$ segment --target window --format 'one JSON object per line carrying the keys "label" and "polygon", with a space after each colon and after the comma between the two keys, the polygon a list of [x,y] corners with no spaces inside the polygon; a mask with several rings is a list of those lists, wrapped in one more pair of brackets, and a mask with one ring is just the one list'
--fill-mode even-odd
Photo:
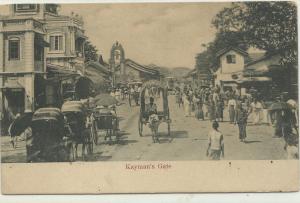
{"label": "window", "polygon": [[115,58],[116,60],[120,60],[120,51],[116,50],[115,53]]}
{"label": "window", "polygon": [[228,64],[235,64],[236,63],[236,59],[235,55],[227,55],[226,58]]}
{"label": "window", "polygon": [[57,14],[57,10],[58,6],[57,4],[48,4],[44,5],[46,6],[46,11],[52,13]]}
{"label": "window", "polygon": [[62,51],[63,49],[63,36],[50,36],[50,51]]}
{"label": "window", "polygon": [[9,56],[9,60],[19,60],[20,58],[20,40],[18,39],[10,39],[9,42],[8,47],[9,45],[9,52],[8,50]]}
{"label": "window", "polygon": [[17,4],[15,8],[16,11],[36,11],[37,9],[37,5],[35,4]]}

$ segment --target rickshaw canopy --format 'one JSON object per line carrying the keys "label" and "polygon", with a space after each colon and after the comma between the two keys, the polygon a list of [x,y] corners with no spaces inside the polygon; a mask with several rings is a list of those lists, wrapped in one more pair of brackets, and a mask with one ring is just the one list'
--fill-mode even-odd
{"label": "rickshaw canopy", "polygon": [[146,90],[152,87],[156,87],[161,93],[162,91],[163,107],[163,112],[164,116],[169,117],[168,97],[168,90],[166,86],[164,86],[158,81],[151,80],[144,83],[141,91],[140,98],[140,108],[141,114],[144,114],[145,112],[145,94]]}
{"label": "rickshaw canopy", "polygon": [[83,113],[85,111],[84,106],[80,101],[68,101],[66,102],[62,105],[61,110],[62,113],[69,112],[81,112]]}
{"label": "rickshaw canopy", "polygon": [[34,121],[47,120],[55,120],[61,122],[63,121],[63,116],[61,112],[58,108],[41,108],[34,112],[32,119],[33,123]]}

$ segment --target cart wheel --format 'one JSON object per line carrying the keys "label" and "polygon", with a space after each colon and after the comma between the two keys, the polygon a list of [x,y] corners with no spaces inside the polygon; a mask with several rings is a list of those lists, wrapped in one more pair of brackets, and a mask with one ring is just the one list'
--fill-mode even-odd
{"label": "cart wheel", "polygon": [[140,116],[138,123],[139,134],[142,138],[143,134],[142,136],[143,129],[143,125],[141,117]]}

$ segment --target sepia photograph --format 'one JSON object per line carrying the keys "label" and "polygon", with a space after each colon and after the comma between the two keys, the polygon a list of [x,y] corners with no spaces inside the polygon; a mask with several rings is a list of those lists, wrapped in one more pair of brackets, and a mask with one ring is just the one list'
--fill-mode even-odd
{"label": "sepia photograph", "polygon": [[[134,171],[143,170],[171,170],[175,161],[207,161],[218,164],[224,161],[256,161],[299,160],[299,132],[298,75],[297,2],[289,1],[198,2],[188,3],[181,2],[147,3],[79,3],[15,4],[0,4],[0,87],[1,159],[2,165],[18,163],[24,163],[26,167],[36,167],[34,163],[71,164],[111,163],[124,162],[124,170]],[[5,175],[7,169],[1,172]]]}

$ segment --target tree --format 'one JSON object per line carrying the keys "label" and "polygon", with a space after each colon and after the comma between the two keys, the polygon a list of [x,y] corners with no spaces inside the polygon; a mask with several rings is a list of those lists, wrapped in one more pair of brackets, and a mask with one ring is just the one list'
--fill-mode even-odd
{"label": "tree", "polygon": [[212,22],[212,23],[217,29],[219,33],[226,33],[231,32],[238,33],[247,45],[266,50],[269,53],[276,53],[280,55],[282,64],[297,64],[297,6],[292,2],[283,1],[281,2],[250,2],[232,3],[231,7],[225,8],[216,15]]}
{"label": "tree", "polygon": [[98,55],[97,53],[98,51],[94,45],[92,45],[90,41],[86,41],[84,48],[85,60],[85,62],[92,61],[97,61],[98,59]]}

